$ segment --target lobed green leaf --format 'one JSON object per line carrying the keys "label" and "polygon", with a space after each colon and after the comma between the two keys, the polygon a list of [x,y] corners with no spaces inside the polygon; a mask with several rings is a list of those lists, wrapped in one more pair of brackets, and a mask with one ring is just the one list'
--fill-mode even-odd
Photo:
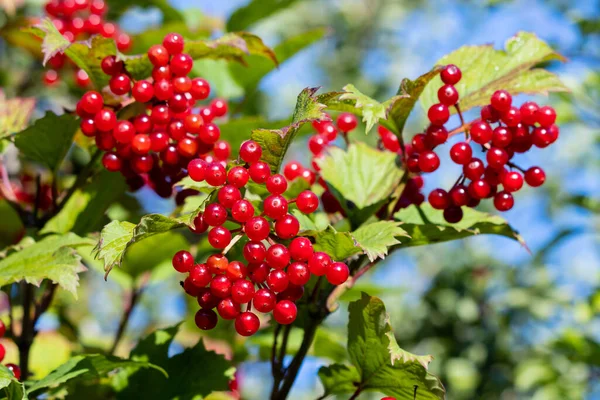
{"label": "lobed green leaf", "polygon": [[378,258],[384,258],[388,253],[388,248],[401,243],[396,238],[400,236],[408,236],[407,232],[403,229],[399,227],[400,223],[392,221],[376,221],[378,222],[367,223],[351,233],[360,248],[361,247],[371,262]]}

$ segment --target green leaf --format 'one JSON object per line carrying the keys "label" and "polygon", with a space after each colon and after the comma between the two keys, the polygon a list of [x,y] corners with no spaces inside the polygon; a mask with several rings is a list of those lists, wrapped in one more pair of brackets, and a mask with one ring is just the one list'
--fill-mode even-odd
{"label": "green leaf", "polygon": [[133,277],[137,277],[144,272],[152,270],[165,262],[170,263],[173,256],[177,251],[189,248],[189,243],[181,233],[170,231],[152,236],[128,246],[120,269]]}
{"label": "green leaf", "polygon": [[82,238],[72,233],[62,235],[51,235],[32,245],[9,255],[0,262],[0,286],[24,280],[28,283],[39,286],[43,279],[49,279],[76,296],[76,289],[78,285],[78,273],[85,269],[80,262],[80,256],[75,252],[74,247],[94,245],[92,240]]}
{"label": "green leaf", "polygon": [[[557,53],[546,43],[538,38],[534,33],[521,32],[505,42],[505,50],[495,50],[492,45],[474,46],[464,46],[440,59],[436,64],[440,65],[455,64],[462,70],[462,80],[455,85],[460,95],[460,108],[464,111],[474,107],[489,104],[490,97],[496,90],[503,89],[507,90],[513,95],[520,93],[526,93],[530,94],[568,91],[567,87],[561,82],[557,76],[543,69],[535,68],[539,64],[554,60],[565,61],[564,57]],[[422,96],[422,106],[426,110],[433,104],[437,103],[437,89],[443,85],[438,76],[428,84]]]}
{"label": "green leaf", "polygon": [[115,20],[127,10],[133,7],[139,7],[144,9],[151,8],[156,8],[160,10],[162,14],[162,22],[165,23],[176,21],[184,21],[184,17],[181,12],[169,4],[168,0],[131,0],[126,2],[119,0],[107,0],[106,2],[108,6],[109,20]]}
{"label": "green leaf", "polygon": [[105,217],[106,210],[119,198],[126,192],[127,186],[122,176],[108,171],[102,171],[100,174],[96,175],[90,183],[75,192],[59,213],[49,220],[40,232],[42,234],[54,232],[55,233],[64,233],[71,232],[81,235],[97,231],[101,228]]}
{"label": "green leaf", "polygon": [[427,368],[432,359],[432,356],[418,356],[401,349],[396,342],[383,302],[379,299],[363,293],[361,299],[349,304],[348,339],[348,351],[353,367],[348,367],[337,364],[327,368],[322,368],[319,372],[327,394],[358,393],[365,391],[376,391],[400,400],[427,399],[445,399],[445,390],[438,378],[428,372]]}
{"label": "green leaf", "polygon": [[78,122],[74,116],[69,114],[64,114],[59,116],[48,111],[45,116],[35,121],[33,125],[15,135],[15,145],[27,158],[44,165],[53,171],[57,171],[73,142],[73,138],[78,128]]}
{"label": "green leaf", "polygon": [[[257,56],[249,56],[247,59],[247,66],[236,64],[230,64],[229,69],[238,84],[242,86],[248,94],[253,92],[258,86],[263,77],[264,77],[276,68],[276,65],[263,57]],[[322,28],[318,28],[287,38],[274,47],[273,50],[279,63],[282,63],[309,46],[323,38],[326,33],[326,29]],[[267,128],[265,125],[260,127]]]}
{"label": "green leaf", "polygon": [[404,127],[409,116],[415,105],[428,83],[439,74],[441,67],[435,67],[430,71],[420,76],[414,81],[407,78],[403,79],[398,90],[398,94],[399,98],[392,106],[389,113],[390,118],[393,123],[395,129],[392,129],[397,135],[401,137]]}
{"label": "green leaf", "polygon": [[260,129],[252,131],[251,139],[261,145],[263,151],[261,159],[269,164],[273,172],[279,171],[283,159],[294,137],[303,124],[309,122],[326,118],[323,112],[325,105],[318,102],[315,94],[319,88],[305,88],[299,95],[293,115],[291,124],[283,128],[275,130]]}
{"label": "green leaf", "polygon": [[343,87],[344,93],[339,96],[339,100],[343,102],[348,102],[356,108],[357,114],[361,116],[366,125],[366,135],[370,131],[375,124],[379,123],[380,120],[386,120],[393,106],[406,95],[395,96],[383,103],[381,103],[362,93],[352,84],[349,84]]}
{"label": "green leaf", "polygon": [[453,225],[445,221],[442,211],[433,209],[430,204],[426,203],[418,207],[413,205],[401,210],[394,214],[394,218],[402,223],[400,227],[408,233],[409,239],[403,241],[398,247],[407,247],[424,245],[459,239],[480,234],[494,234],[504,236],[516,240],[525,245],[524,240],[502,217],[488,214],[469,208],[463,207],[463,217],[461,221]]}
{"label": "green leaf", "polygon": [[173,186],[180,187],[185,190],[186,189],[190,189],[205,193],[209,193],[213,191],[214,187],[210,185],[205,181],[198,182],[194,181],[191,177],[187,176]]}
{"label": "green leaf", "polygon": [[156,331],[141,341],[132,352],[131,359],[147,361],[162,367],[169,375],[168,381],[163,375],[151,370],[139,370],[129,376],[127,387],[117,395],[119,399],[127,399],[138,398],[148,400],[191,399],[197,396],[203,397],[214,391],[223,391],[228,390],[228,383],[233,372],[231,365],[223,356],[207,350],[201,340],[192,348],[187,348],[183,352],[172,357],[168,357],[168,350],[179,327],[172,327],[167,329]]}
{"label": "green leaf", "polygon": [[314,247],[315,251],[320,251],[325,252],[331,256],[334,260],[339,261],[344,260],[356,254],[362,253],[362,249],[354,244],[355,242],[352,236],[349,232],[337,232],[333,227],[329,226],[324,230],[320,231],[305,231],[300,234],[303,236],[309,236],[315,239]]}
{"label": "green leaf", "polygon": [[[185,51],[194,59],[208,58],[213,59],[222,59],[234,61],[245,64],[245,57],[249,55],[256,55],[267,58],[277,66],[278,62],[273,50],[266,46],[258,36],[245,32],[238,32],[236,33],[229,33],[215,40],[208,40],[186,41],[185,46]],[[145,53],[140,55],[123,57],[128,72],[136,79],[141,79],[150,76],[153,67]]]}
{"label": "green leaf", "polygon": [[392,221],[379,221],[365,224],[351,234],[357,243],[364,251],[371,262],[378,258],[384,258],[388,253],[388,248],[401,243],[395,238],[399,236],[408,236],[407,232],[399,227],[400,223]]}
{"label": "green leaf", "polygon": [[0,389],[6,396],[7,400],[28,400],[28,397],[25,390],[24,384],[15,378],[14,374],[6,367],[4,365],[0,365]]}
{"label": "green leaf", "polygon": [[88,41],[80,41],[72,43],[65,39],[55,27],[50,19],[44,17],[39,24],[25,30],[42,39],[42,49],[44,56],[44,64],[53,56],[60,52],[65,54],[68,57],[80,68],[85,70],[96,88],[100,89],[108,84],[109,76],[104,73],[101,68],[101,61],[105,56],[118,54],[114,39],[106,38],[100,35],[92,36]]}
{"label": "green leaf", "polygon": [[326,229],[329,225],[329,220],[326,214],[322,212],[318,212],[308,215],[302,213],[297,209],[292,209],[291,214],[295,216],[298,220],[300,224],[300,231],[321,231]]}
{"label": "green leaf", "polygon": [[156,235],[186,226],[190,221],[190,216],[186,215],[179,218],[172,218],[164,216],[160,214],[150,214],[143,217],[137,225],[124,221],[113,221],[103,228],[100,235],[100,239],[95,248],[95,257],[103,261],[107,275],[114,266],[120,266],[128,248],[133,244]]}
{"label": "green leaf", "polygon": [[233,119],[219,125],[222,140],[226,140],[230,143],[231,147],[232,158],[237,157],[240,145],[245,141],[249,139],[252,131],[260,128],[267,129],[274,129],[290,122],[288,121],[268,121],[261,117],[257,117],[253,116],[249,117],[244,116],[244,117]]}
{"label": "green leaf", "polygon": [[329,148],[327,155],[319,161],[322,176],[329,186],[334,188],[342,197],[342,206],[344,200],[351,201],[354,207],[360,209],[376,204],[390,196],[399,183],[403,171],[396,166],[396,154],[389,152],[384,152],[370,147],[364,143],[356,143],[350,145],[346,151],[336,147]]}
{"label": "green leaf", "polygon": [[0,140],[9,137],[18,132],[24,130],[28,126],[31,115],[35,107],[36,99],[34,98],[16,98],[6,99],[3,90],[0,88]]}
{"label": "green leaf", "polygon": [[126,368],[141,368],[154,370],[160,376],[167,376],[167,373],[159,366],[143,361],[136,361],[124,359],[118,357],[99,354],[87,354],[73,357],[42,379],[36,382],[28,388],[28,393],[33,393],[42,389],[67,384],[72,384],[77,382],[96,381],[101,378],[105,377],[111,372],[117,369]]}
{"label": "green leaf", "polygon": [[295,3],[298,0],[253,0],[246,5],[235,10],[229,18],[226,25],[227,32],[243,30],[275,13],[284,9]]}

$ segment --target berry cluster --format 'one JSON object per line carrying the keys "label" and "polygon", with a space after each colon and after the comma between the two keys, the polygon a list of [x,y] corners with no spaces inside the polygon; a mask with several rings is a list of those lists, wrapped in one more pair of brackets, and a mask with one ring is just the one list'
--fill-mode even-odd
{"label": "berry cluster", "polygon": [[[296,161],[291,161],[284,166],[284,176],[289,180],[293,180],[299,177],[303,178],[311,185],[317,181],[319,170],[318,160],[324,157],[324,151],[335,142],[338,137],[339,130],[347,143],[347,135],[357,127],[358,123],[356,116],[349,113],[341,113],[338,117],[335,124],[330,120],[314,120],[312,124],[316,134],[310,137],[308,141],[308,147],[312,155],[311,163],[312,169],[306,168],[300,163]],[[329,213],[343,212],[341,205],[329,190],[325,182],[319,179],[319,183],[325,190],[321,197],[324,210]]]}
{"label": "berry cluster", "polygon": [[[15,364],[9,363],[5,365],[12,373],[13,373],[16,378],[16,379],[20,380],[21,374],[20,368]],[[0,363],[4,360],[6,353],[5,347],[1,344],[0,345]],[[6,328],[5,324],[1,321],[0,322],[0,338],[4,336],[6,332]]]}
{"label": "berry cluster", "polygon": [[[47,16],[51,18],[54,25],[61,34],[71,42],[78,40],[84,40],[95,34],[100,34],[105,37],[115,39],[119,51],[125,51],[131,47],[131,38],[125,33],[121,31],[115,23],[103,20],[103,16],[107,13],[107,6],[103,0],[50,0],[44,5]],[[49,60],[50,69],[45,72],[44,81],[47,85],[54,85],[59,79],[58,70],[65,66],[66,58],[63,53],[58,53]],[[79,87],[86,88],[91,81],[84,70],[77,70],[75,74],[75,81]]]}
{"label": "berry cluster", "polygon": [[[312,275],[325,277],[333,285],[343,284],[350,274],[346,264],[335,261],[325,252],[315,252],[310,239],[298,236],[301,224],[288,210],[293,204],[301,213],[310,214],[317,210],[319,203],[318,197],[310,190],[303,191],[294,199],[288,200],[283,195],[289,184],[283,175],[271,174],[269,165],[261,161],[262,149],[256,142],[250,140],[243,143],[240,148],[240,158],[245,164],[231,166],[228,171],[219,161],[208,162],[199,158],[190,161],[188,167],[189,176],[195,181],[203,181],[216,188],[216,200],[206,205],[204,211],[195,218],[192,231],[198,235],[208,231],[208,240],[211,246],[223,252],[209,256],[205,263],[196,264],[192,255],[186,251],[180,251],[173,257],[173,266],[177,271],[189,274],[183,283],[184,290],[190,295],[196,297],[201,308],[196,315],[195,320],[198,327],[205,330],[215,328],[218,319],[215,307],[221,319],[235,320],[235,329],[240,335],[249,336],[255,333],[260,325],[259,318],[251,309],[264,313],[272,312],[275,320],[281,324],[290,324],[295,320],[297,312],[295,302],[303,296],[304,288]],[[269,194],[262,203],[262,212],[257,212],[254,204],[241,196],[250,180],[265,187]],[[227,249],[241,239],[247,240],[243,247],[244,262],[227,259]],[[246,311],[241,313],[241,304],[247,304]],[[238,235],[234,240],[232,234]]]}
{"label": "berry cluster", "polygon": [[[481,118],[463,125],[462,129],[466,131],[467,139],[453,145],[450,150],[450,157],[453,162],[462,166],[462,173],[449,191],[439,188],[432,191],[427,198],[434,209],[444,210],[444,218],[452,224],[462,220],[462,206],[475,207],[484,199],[491,198],[496,209],[505,212],[514,206],[513,192],[520,190],[524,181],[533,187],[543,185],[545,178],[545,172],[537,166],[525,170],[512,162],[516,153],[525,153],[533,147],[544,148],[556,141],[559,134],[559,128],[555,125],[556,115],[555,110],[548,106],[539,107],[535,102],[527,102],[519,107],[513,105],[511,96],[506,90],[498,90],[491,95],[490,104],[481,108]],[[445,126],[450,116],[449,107],[454,106],[462,119],[459,106],[459,94],[454,85],[460,81],[462,74],[456,65],[447,65],[441,72],[441,78],[444,85],[438,89],[439,103],[432,105],[428,111],[429,126],[424,133],[420,133],[414,136],[410,147],[406,148],[406,168],[413,173],[431,173],[439,168],[440,160],[434,149],[447,141],[449,134]],[[484,155],[480,158],[474,156],[473,144],[480,148]]]}
{"label": "berry cluster", "polygon": [[152,76],[147,79],[133,81],[122,62],[117,60],[115,56],[108,56],[101,63],[102,70],[111,77],[109,83],[110,91],[117,96],[131,95],[132,99],[147,106],[141,114],[119,121],[114,109],[104,103],[100,93],[93,91],[85,93],[77,106],[77,113],[82,118],[81,129],[86,136],[95,137],[97,147],[104,152],[102,163],[108,171],[120,171],[127,179],[132,190],[140,189],[147,182],[161,197],[171,197],[172,185],[185,176],[185,170],[190,160],[199,157],[208,162],[228,160],[231,152],[229,143],[220,139],[220,129],[212,122],[214,118],[226,116],[228,103],[219,99],[213,100],[208,107],[194,108],[197,101],[208,99],[210,92],[210,84],[202,78],[191,79],[188,75],[193,68],[193,59],[184,51],[184,41],[181,35],[172,32],[165,37],[162,45],[154,45],[148,51],[148,58],[153,65]]}

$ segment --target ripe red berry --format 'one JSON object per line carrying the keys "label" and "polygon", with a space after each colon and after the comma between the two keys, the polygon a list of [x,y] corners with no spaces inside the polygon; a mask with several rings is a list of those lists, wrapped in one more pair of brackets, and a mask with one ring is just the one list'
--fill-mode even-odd
{"label": "ripe red berry", "polygon": [[211,123],[207,123],[199,127],[200,129],[198,135],[199,139],[203,142],[209,144],[214,144],[219,140],[220,136],[220,130],[217,125]]}
{"label": "ripe red berry", "polygon": [[172,262],[174,268],[179,272],[183,273],[188,272],[192,268],[194,264],[194,260],[192,255],[188,251],[182,250],[174,255]]}
{"label": "ripe red berry", "polygon": [[500,113],[490,105],[486,105],[481,108],[481,112],[480,113],[482,121],[486,121],[490,123],[497,122],[500,118]]}
{"label": "ripe red berry", "polygon": [[299,162],[293,161],[285,165],[284,170],[284,175],[287,179],[291,181],[299,177],[304,169],[302,165]]}
{"label": "ripe red berry", "polygon": [[215,144],[213,149],[213,153],[216,159],[224,161],[228,159],[230,156],[231,152],[231,148],[230,143],[224,140],[218,140]]}
{"label": "ripe red berry", "polygon": [[116,115],[113,111],[109,110],[101,110],[94,116],[94,123],[98,130],[104,132],[108,132],[112,131],[115,127],[117,123]]}
{"label": "ripe red berry", "polygon": [[101,111],[104,104],[101,94],[95,91],[89,91],[84,94],[79,102],[80,106],[85,112],[89,114],[94,115]]}
{"label": "ripe red berry", "polygon": [[47,86],[51,86],[55,84],[59,81],[59,77],[58,73],[54,70],[47,70],[44,74],[43,78],[44,82]]}
{"label": "ripe red berry", "polygon": [[297,308],[295,304],[291,301],[287,300],[280,300],[276,305],[273,311],[273,316],[276,322],[283,325],[288,325],[293,323],[296,318],[297,314]]}
{"label": "ripe red berry", "polygon": [[449,64],[444,67],[440,74],[442,81],[446,84],[454,85],[459,82],[462,76],[461,70],[457,66],[453,64]]}
{"label": "ripe red berry", "polygon": [[251,165],[248,171],[251,179],[257,183],[265,183],[270,175],[270,168],[268,164],[264,162],[256,162]]}
{"label": "ripe red berry", "polygon": [[248,275],[248,270],[246,266],[241,262],[237,261],[233,261],[228,264],[226,272],[226,276],[235,284],[238,280],[246,278]]}
{"label": "ripe red berry", "polygon": [[425,140],[431,143],[427,146],[431,148],[440,145],[446,142],[448,138],[448,132],[445,127],[441,126],[434,125],[430,125],[426,132],[426,136]]}
{"label": "ripe red berry", "polygon": [[166,66],[169,62],[169,54],[167,50],[164,46],[160,45],[154,45],[150,47],[147,53],[149,59],[152,64],[156,67]]}
{"label": "ripe red berry", "polygon": [[204,160],[200,159],[192,159],[188,164],[188,174],[192,180],[196,182],[200,182],[204,180],[205,176],[205,171],[207,164]]}
{"label": "ripe red berry", "polygon": [[263,209],[266,216],[273,219],[277,219],[282,217],[287,214],[288,208],[288,204],[287,200],[283,197],[278,195],[272,195],[267,197],[264,201],[264,205]]}
{"label": "ripe red berry", "polygon": [[211,280],[210,285],[210,290],[213,295],[217,297],[222,299],[226,298],[230,295],[231,291],[232,284],[230,280],[224,275],[217,275]]}
{"label": "ripe red berry", "polygon": [[268,221],[264,218],[259,216],[258,217],[254,217],[247,221],[244,226],[244,231],[250,240],[255,241],[261,241],[266,239],[270,233],[270,229]]}
{"label": "ripe red berry", "polygon": [[548,146],[554,142],[558,137],[558,128],[555,124],[548,128],[539,127],[534,129],[531,136],[533,145],[539,148],[544,148]]}
{"label": "ripe red berry", "polygon": [[155,124],[161,125],[165,125],[169,123],[171,119],[171,112],[169,108],[165,105],[160,104],[153,107],[150,115],[151,121]]}
{"label": "ripe red berry", "polygon": [[9,363],[5,365],[8,370],[12,372],[16,379],[19,380],[21,379],[21,370],[18,365],[11,363]]}
{"label": "ripe red berry", "polygon": [[269,287],[273,292],[278,293],[284,291],[288,287],[289,283],[289,279],[286,273],[282,270],[277,269],[270,272],[267,277],[267,283]]}
{"label": "ripe red berry", "polygon": [[218,316],[213,310],[209,309],[201,309],[196,312],[195,317],[195,322],[198,328],[205,330],[210,330],[215,328],[217,324],[218,320]]}
{"label": "ripe red berry", "polygon": [[233,205],[231,210],[232,216],[234,220],[243,223],[248,222],[254,215],[255,210],[252,204],[247,200],[243,199],[238,201]]}
{"label": "ripe red berry", "polygon": [[511,193],[504,191],[498,193],[494,196],[494,200],[493,200],[495,208],[499,211],[508,211],[513,207],[514,203],[514,199]]}
{"label": "ripe red berry", "polygon": [[151,141],[149,136],[145,134],[136,134],[131,141],[132,151],[137,154],[141,155],[145,155],[150,151],[151,147]]}
{"label": "ripe red berry", "polygon": [[208,236],[208,240],[211,246],[217,249],[224,249],[230,243],[232,238],[231,233],[229,230],[221,226],[216,226],[209,232]]}
{"label": "ripe red berry", "polygon": [[459,94],[456,88],[453,85],[447,84],[439,88],[437,95],[440,102],[441,103],[447,106],[452,106],[457,103],[459,98]]}
{"label": "ripe red berry", "polygon": [[174,90],[177,94],[178,93],[184,94],[190,91],[192,87],[192,81],[189,77],[185,76],[182,76],[178,77],[174,77],[172,81]]}
{"label": "ripe red berry", "polygon": [[3,321],[0,320],[0,337],[4,337],[4,336],[6,332],[6,327]]}
{"label": "ripe red berry", "polygon": [[190,269],[189,274],[189,279],[195,286],[200,287],[204,287],[210,283],[212,278],[212,275],[208,267],[204,264],[196,264]]}
{"label": "ripe red berry", "polygon": [[287,181],[283,175],[279,174],[276,174],[269,177],[266,182],[266,187],[268,191],[272,194],[277,195],[283,194],[287,188]]}
{"label": "ripe red berry", "polygon": [[238,188],[244,187],[247,183],[250,177],[248,172],[246,168],[239,166],[231,168],[227,176],[227,181],[234,186]]}
{"label": "ripe red berry", "polygon": [[482,179],[478,179],[471,182],[468,187],[468,192],[471,197],[477,199],[482,199],[487,197],[491,193],[491,188],[488,182]]}
{"label": "ripe red berry", "polygon": [[339,129],[343,132],[349,132],[353,130],[357,127],[358,121],[355,115],[354,115],[350,113],[342,113],[338,116],[337,121],[337,125]]}
{"label": "ripe red berry", "polygon": [[495,109],[501,113],[503,113],[509,110],[512,104],[512,97],[507,91],[503,90],[499,90],[494,92],[490,100],[491,106]]}
{"label": "ripe red berry", "polygon": [[515,107],[510,107],[507,111],[503,113],[501,118],[504,123],[509,127],[514,127],[518,125],[521,121],[521,116],[519,108]]}
{"label": "ripe red berry", "polygon": [[152,156],[146,155],[135,155],[131,161],[131,165],[134,171],[139,174],[146,173],[150,171],[154,165],[154,160]]}
{"label": "ripe red berry", "polygon": [[431,151],[425,151],[419,155],[419,167],[422,171],[427,173],[435,171],[439,167],[440,163],[439,158],[435,152]]}
{"label": "ripe red berry", "polygon": [[314,252],[313,247],[311,242],[308,238],[304,237],[299,237],[292,240],[289,245],[289,252],[292,258],[297,261],[308,261],[312,256]]}
{"label": "ripe red berry", "polygon": [[300,212],[305,214],[309,214],[317,210],[318,206],[319,206],[319,202],[318,198],[316,194],[309,190],[305,190],[299,194],[296,200],[296,204]]}
{"label": "ripe red berry", "polygon": [[329,266],[333,262],[330,256],[323,252],[315,252],[310,259],[308,263],[309,270],[313,275],[320,276],[325,275]]}
{"label": "ripe red berry", "polygon": [[398,137],[393,133],[387,130],[387,134],[381,135],[382,146],[383,144],[384,148],[392,152],[397,152],[401,149],[400,144]]}
{"label": "ripe red berry", "polygon": [[90,118],[88,119],[82,119],[80,125],[80,127],[84,135],[90,137],[95,136],[95,135],[97,131],[95,126],[94,119]]}
{"label": "ripe red berry", "polygon": [[271,312],[275,308],[276,302],[276,295],[271,291],[267,289],[260,289],[254,294],[253,304],[255,309],[260,312],[265,313]]}
{"label": "ripe red berry", "polygon": [[307,265],[303,263],[299,262],[294,262],[288,266],[287,271],[289,281],[293,284],[299,286],[303,286],[309,282],[310,278],[310,273]]}
{"label": "ripe red berry", "polygon": [[231,291],[231,299],[237,303],[243,304],[247,303],[252,300],[255,291],[254,286],[250,281],[243,279],[239,279],[232,284]]}
{"label": "ripe red berry", "polygon": [[250,164],[255,163],[259,161],[262,155],[262,150],[259,144],[251,140],[247,140],[241,145],[239,153],[242,160]]}
{"label": "ripe red berry", "polygon": [[468,163],[463,166],[463,172],[466,177],[471,180],[475,180],[480,178],[483,174],[485,172],[485,168],[483,163],[480,159],[476,158],[472,158]]}
{"label": "ripe red berry", "polygon": [[470,198],[468,194],[467,188],[463,185],[457,185],[450,190],[449,194],[453,205],[459,207],[466,205],[469,201]]}
{"label": "ripe red berry", "polygon": [[428,118],[432,124],[441,126],[445,124],[448,120],[450,115],[448,108],[446,105],[438,103],[431,106],[428,111]]}
{"label": "ripe red berry", "polygon": [[172,73],[176,76],[184,76],[188,75],[191,70],[193,66],[193,59],[189,55],[184,53],[172,55],[169,65]]}
{"label": "ripe red berry", "polygon": [[289,264],[291,260],[291,256],[288,250],[284,245],[280,244],[272,244],[267,251],[266,258],[266,262],[271,268],[278,269],[283,269]]}
{"label": "ripe red berry", "polygon": [[200,234],[205,232],[208,230],[209,226],[205,221],[204,223],[203,214],[204,213],[200,213],[194,218],[193,222],[193,226],[189,228],[193,233]]}
{"label": "ripe red berry", "polygon": [[500,126],[494,129],[493,132],[491,142],[492,140],[492,145],[499,148],[504,148],[511,144],[512,138],[512,131],[506,127]]}
{"label": "ripe red berry", "polygon": [[537,121],[541,127],[547,128],[554,124],[556,120],[556,112],[552,107],[548,106],[543,106],[537,110],[536,117]]}
{"label": "ripe red berry", "polygon": [[76,73],[75,75],[76,83],[79,87],[84,88],[86,87],[90,84],[91,80],[88,75],[87,72],[82,69],[79,69]]}
{"label": "ripe red berry", "polygon": [[204,221],[210,226],[216,226],[224,224],[227,218],[227,211],[223,205],[217,203],[213,203],[206,206],[204,212],[203,217]]}
{"label": "ripe red berry", "polygon": [[138,115],[133,121],[134,126],[137,133],[148,133],[151,131],[152,127],[152,122],[149,116],[144,114],[142,115]]}
{"label": "ripe red berry", "polygon": [[308,144],[309,149],[314,155],[318,155],[327,147],[328,143],[328,142],[323,136],[319,135],[314,135],[309,139]]}
{"label": "ripe red berry", "polygon": [[103,165],[108,171],[115,172],[119,171],[122,167],[122,162],[118,155],[112,152],[108,152],[103,155],[102,159],[102,163]]}
{"label": "ripe red berry", "polygon": [[443,213],[444,218],[447,222],[452,223],[456,223],[462,220],[463,214],[462,208],[458,207],[450,207],[446,209],[445,209]]}
{"label": "ripe red berry", "polygon": [[442,210],[448,208],[451,203],[449,194],[445,190],[441,189],[436,189],[429,193],[428,200],[429,202],[434,209]]}
{"label": "ripe red berry", "polygon": [[128,75],[124,74],[119,74],[112,77],[109,82],[109,86],[112,92],[116,95],[125,95],[130,91],[131,87],[131,81]]}
{"label": "ripe red berry", "polygon": [[537,113],[540,107],[534,102],[528,101],[521,105],[520,109],[521,117],[523,123],[529,125],[534,125],[537,121]]}
{"label": "ripe red berry", "polygon": [[225,272],[228,268],[229,262],[226,256],[222,254],[214,254],[209,256],[207,260],[206,264],[209,268],[213,274],[221,274]]}
{"label": "ripe red berry", "polygon": [[216,307],[220,301],[218,297],[213,295],[208,287],[203,288],[199,288],[197,296],[197,301],[201,308],[206,309],[212,309]]}
{"label": "ripe red berry", "polygon": [[163,45],[170,55],[178,54],[182,52],[184,48],[184,39],[180,34],[176,33],[168,33],[163,40]]}
{"label": "ripe red berry", "polygon": [[217,197],[219,202],[226,208],[232,208],[235,203],[241,199],[241,194],[239,190],[232,185],[224,185],[218,192]]}
{"label": "ripe red berry", "polygon": [[532,187],[538,187],[542,185],[545,181],[545,172],[540,168],[535,166],[528,169],[525,173],[525,180],[528,185]]}
{"label": "ripe red berry", "polygon": [[259,263],[264,261],[267,254],[267,251],[264,245],[260,242],[256,242],[250,241],[245,244],[243,250],[243,255],[246,260],[251,263]]}
{"label": "ripe red berry", "polygon": [[293,216],[287,213],[287,215],[277,220],[274,227],[276,233],[278,237],[285,240],[290,239],[298,234],[300,227],[298,220]]}
{"label": "ripe red berry", "polygon": [[474,141],[479,144],[485,144],[489,142],[492,138],[493,132],[489,124],[483,121],[479,120],[472,124],[470,131],[471,136]]}
{"label": "ripe red berry", "polygon": [[339,285],[345,283],[349,276],[349,269],[347,265],[341,262],[336,262],[331,264],[327,267],[326,274],[327,281],[333,285]]}
{"label": "ripe red berry", "polygon": [[230,298],[223,298],[217,306],[217,310],[222,319],[229,320],[233,320],[239,315],[240,311],[240,304],[236,303]]}
{"label": "ripe red berry", "polygon": [[503,174],[501,179],[504,190],[508,192],[514,192],[520,190],[523,185],[524,178],[519,172],[513,171]]}
{"label": "ripe red berry", "polygon": [[155,67],[152,71],[151,75],[154,81],[158,81],[164,79],[171,79],[172,77],[170,66],[166,65],[165,66]]}
{"label": "ripe red berry", "polygon": [[453,161],[458,164],[461,165],[467,164],[472,158],[472,150],[469,144],[464,142],[460,142],[453,145],[450,151],[450,156]]}
{"label": "ripe red berry", "polygon": [[102,59],[101,64],[101,68],[104,73],[111,76],[118,74],[122,71],[124,65],[123,61],[117,61],[116,56],[110,55]]}
{"label": "ripe red berry", "polygon": [[190,93],[195,100],[203,100],[209,97],[210,91],[210,87],[209,83],[205,80],[201,78],[193,78],[191,87],[189,90]]}
{"label": "ripe red berry", "polygon": [[254,313],[250,312],[244,312],[236,317],[235,322],[235,328],[238,333],[243,336],[250,336],[256,333],[260,326],[260,322],[258,318]]}
{"label": "ripe red berry", "polygon": [[213,162],[208,164],[205,171],[205,178],[206,182],[213,186],[220,186],[226,183],[227,177],[225,168],[221,164],[217,162]]}
{"label": "ripe red berry", "polygon": [[227,114],[228,107],[227,103],[225,100],[221,99],[215,99],[210,103],[210,108],[215,117],[222,117]]}
{"label": "ripe red berry", "polygon": [[509,161],[508,154],[505,150],[500,148],[492,147],[487,151],[486,155],[486,159],[490,167],[497,169],[501,169]]}

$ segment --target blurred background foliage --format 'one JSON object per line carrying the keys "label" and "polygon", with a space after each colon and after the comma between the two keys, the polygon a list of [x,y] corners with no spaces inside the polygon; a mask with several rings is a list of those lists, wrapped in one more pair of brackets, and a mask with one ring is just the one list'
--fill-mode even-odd
{"label": "blurred background foliage", "polygon": [[[551,96],[549,101],[557,108],[561,126],[561,141],[543,156],[533,150],[525,162],[544,166],[550,181],[540,190],[520,192],[515,207],[504,216],[524,236],[530,251],[503,237],[482,236],[431,247],[407,249],[390,257],[342,299],[355,300],[362,290],[384,299],[400,346],[414,353],[436,356],[430,367],[445,382],[449,399],[600,399],[600,238],[598,234],[600,203],[600,6],[599,0],[517,0],[513,1],[425,0],[237,0],[215,1],[186,0],[110,1],[111,13],[133,37],[132,53],[143,52],[167,32],[178,31],[188,38],[217,37],[228,31],[250,30],[274,48],[281,64],[277,69],[263,59],[248,56],[249,68],[220,61],[205,60],[195,63],[195,73],[209,79],[218,96],[227,98],[236,117],[221,128],[242,140],[251,128],[277,126],[290,117],[298,91],[308,86],[323,86],[325,90],[338,90],[348,82],[380,101],[394,95],[402,78],[413,78],[430,69],[441,56],[464,44],[490,43],[498,47],[519,30],[533,31],[570,60],[565,64],[549,66],[570,86],[571,93]],[[185,298],[168,260],[175,251],[188,246],[201,253],[207,245],[178,230],[132,246],[123,267],[104,280],[102,266],[90,256],[84,259],[89,269],[82,277],[78,300],[62,291],[50,312],[38,322],[42,333],[32,349],[32,372],[41,377],[76,352],[110,348],[124,311],[135,293],[141,294],[116,354],[125,355],[145,333],[185,320],[172,353],[196,341],[198,333],[191,319],[197,307]],[[80,92],[69,77],[49,89],[41,84],[43,69],[32,38],[18,31],[26,17],[41,15],[41,0],[5,0],[0,15],[0,85],[5,98],[38,97],[34,118],[48,111],[72,110]],[[230,325],[223,324],[205,336],[208,347],[235,358],[242,399],[266,399],[272,377],[267,359],[272,336],[268,330],[246,341],[235,335]],[[329,318],[302,370],[291,399],[313,399],[322,393],[316,373],[320,366],[345,359],[346,312],[338,312]],[[105,206],[109,218],[136,222],[147,212],[172,212],[175,201],[161,199],[148,189],[130,196],[117,184]],[[72,150],[63,176],[67,179],[89,159],[85,144]],[[20,230],[13,216],[1,203],[3,247]],[[449,184],[456,172],[444,168],[426,180],[426,189]],[[12,177],[21,169],[35,175],[34,166],[22,165],[10,148],[3,150]],[[288,157],[305,162],[308,158],[306,142],[298,139]],[[423,112],[412,114],[407,130],[416,133],[425,127]],[[16,347],[7,344],[8,362],[17,360]],[[301,333],[292,331],[290,347],[298,346]],[[96,221],[96,230],[106,221]]]}

